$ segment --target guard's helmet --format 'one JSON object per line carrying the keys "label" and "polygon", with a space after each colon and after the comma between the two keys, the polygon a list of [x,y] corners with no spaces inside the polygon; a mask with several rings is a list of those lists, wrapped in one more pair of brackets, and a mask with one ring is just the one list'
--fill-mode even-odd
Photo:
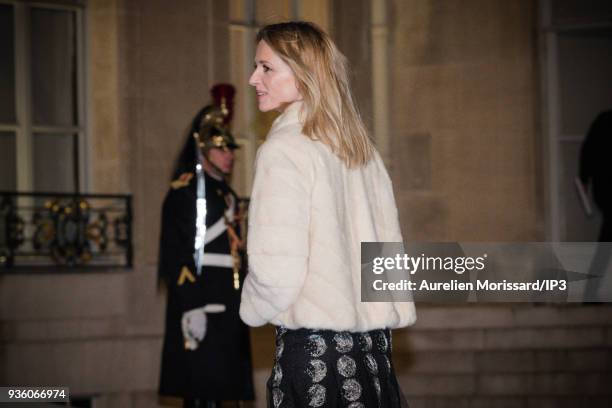
{"label": "guard's helmet", "polygon": [[239,145],[237,145],[233,136],[226,127],[213,122],[214,123],[207,123],[202,126],[198,132],[194,133],[194,137],[197,138],[200,149],[206,154],[210,148],[220,148],[226,150],[228,149],[233,150],[239,148]]}
{"label": "guard's helmet", "polygon": [[225,124],[228,115],[227,110],[215,105],[208,105],[199,112],[194,119],[192,125],[192,134],[197,141],[199,147],[205,154],[211,148],[215,147],[225,149],[235,149],[239,147],[236,143],[233,136]]}

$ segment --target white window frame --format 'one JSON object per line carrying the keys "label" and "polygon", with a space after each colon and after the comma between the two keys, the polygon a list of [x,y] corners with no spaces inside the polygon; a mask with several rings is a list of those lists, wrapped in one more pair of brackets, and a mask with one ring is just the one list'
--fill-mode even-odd
{"label": "white window frame", "polygon": [[[34,1],[0,0],[0,4],[8,4],[13,6],[14,13],[15,103],[16,123],[0,123],[0,131],[14,132],[16,149],[17,176],[16,185],[19,192],[34,192],[33,160],[32,147],[34,133],[58,133],[77,134],[77,141],[78,153],[76,167],[78,182],[74,192],[87,192],[89,184],[88,165],[86,89],[86,30],[85,5],[58,4],[41,1]],[[75,12],[76,20],[77,84],[76,100],[77,110],[77,122],[75,126],[35,126],[32,122],[32,100],[29,55],[30,57],[29,25],[28,12],[30,7]]]}

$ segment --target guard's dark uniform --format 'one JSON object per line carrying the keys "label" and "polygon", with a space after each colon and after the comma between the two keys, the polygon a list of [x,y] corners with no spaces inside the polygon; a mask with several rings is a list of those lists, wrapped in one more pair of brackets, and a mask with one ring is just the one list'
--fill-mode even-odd
{"label": "guard's dark uniform", "polygon": [[[224,181],[219,181],[205,174],[207,211],[206,216],[206,242],[201,275],[196,274],[193,252],[196,229],[196,215],[197,181],[194,173],[184,172],[174,182],[163,203],[159,269],[168,289],[166,324],[159,391],[161,395],[181,397],[187,399],[218,400],[252,400],[254,396],[251,366],[249,331],[239,318],[240,290],[235,289],[233,268],[229,265],[220,267],[230,259],[230,237],[223,218],[238,208],[237,196]],[[181,325],[181,319],[184,312],[213,303],[224,304],[227,311],[219,313],[207,313],[207,328],[205,337],[196,350],[185,350]],[[241,289],[244,276],[242,267],[239,280]]]}

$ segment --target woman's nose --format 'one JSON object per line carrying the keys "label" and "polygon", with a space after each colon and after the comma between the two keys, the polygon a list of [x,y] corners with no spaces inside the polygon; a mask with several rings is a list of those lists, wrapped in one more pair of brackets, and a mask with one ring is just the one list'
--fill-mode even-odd
{"label": "woman's nose", "polygon": [[256,86],[258,79],[257,70],[255,69],[249,79],[249,85],[254,86]]}

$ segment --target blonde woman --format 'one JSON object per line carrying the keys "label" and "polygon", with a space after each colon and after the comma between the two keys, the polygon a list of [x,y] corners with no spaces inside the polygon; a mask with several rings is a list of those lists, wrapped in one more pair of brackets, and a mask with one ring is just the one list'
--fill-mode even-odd
{"label": "blonde woman", "polygon": [[240,311],[242,320],[253,327],[271,323],[276,326],[276,355],[272,374],[267,383],[270,407],[400,407],[400,394],[391,359],[390,329],[411,325],[416,319],[413,303],[364,303],[360,301],[360,242],[365,241],[402,241],[391,183],[380,157],[369,139],[352,97],[349,85],[346,60],[326,33],[313,24],[305,22],[289,22],[265,26],[258,32],[254,71],[248,83],[255,87],[259,110],[280,112],[257,156],[254,183],[251,197],[248,250],[250,271],[243,288]]}

